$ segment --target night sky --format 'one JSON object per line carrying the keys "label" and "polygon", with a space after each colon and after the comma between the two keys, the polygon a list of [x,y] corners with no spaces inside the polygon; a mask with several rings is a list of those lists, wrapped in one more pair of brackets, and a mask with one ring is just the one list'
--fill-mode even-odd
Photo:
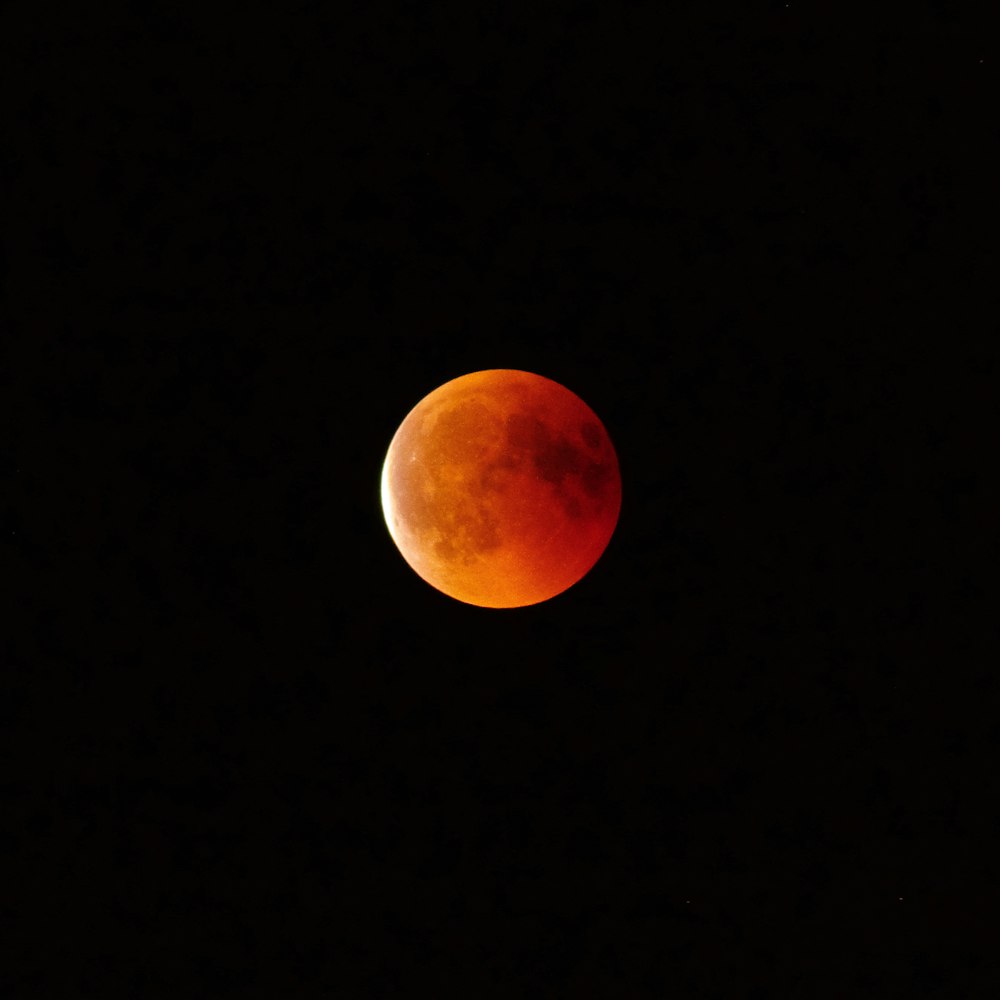
{"label": "night sky", "polygon": [[[996,197],[995,49],[970,7],[912,4],[906,22],[804,4],[554,7],[529,15],[475,2],[446,17],[413,3],[379,14],[366,5],[296,3],[211,17],[116,3],[61,11],[19,2],[1,15],[3,95],[7,340],[6,560],[17,581],[3,699],[2,853],[15,870],[0,915],[17,926],[0,973],[4,996],[521,997],[805,997],[979,996],[999,969],[977,913],[997,864],[977,854],[988,831],[973,762],[987,755],[994,664],[974,651],[977,542],[965,540],[991,456],[955,427],[987,427],[993,398],[966,387],[997,374],[982,291],[998,262],[984,207]],[[533,608],[499,611],[461,605],[419,580],[391,543],[379,505],[380,466],[395,429],[421,397],[451,378],[485,368],[524,368],[565,384],[598,413],[618,449],[624,496],[617,532],[593,572],[566,593]]]}

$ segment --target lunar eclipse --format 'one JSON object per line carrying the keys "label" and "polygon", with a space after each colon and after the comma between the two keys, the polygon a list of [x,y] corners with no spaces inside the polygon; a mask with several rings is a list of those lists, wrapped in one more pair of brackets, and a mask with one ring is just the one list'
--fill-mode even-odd
{"label": "lunar eclipse", "polygon": [[558,595],[585,577],[603,553],[615,529],[621,505],[621,479],[616,453],[606,429],[591,408],[567,388],[542,376],[518,370],[499,369],[475,372],[453,379],[431,392],[411,410],[392,438],[382,470],[381,501],[388,530],[407,563],[424,581],[459,601],[483,607],[510,608],[536,604]]}

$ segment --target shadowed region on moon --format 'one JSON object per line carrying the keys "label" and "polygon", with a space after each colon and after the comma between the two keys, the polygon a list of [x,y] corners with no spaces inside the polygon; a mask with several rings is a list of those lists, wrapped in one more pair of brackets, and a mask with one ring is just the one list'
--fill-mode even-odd
{"label": "shadowed region on moon", "polygon": [[[529,456],[535,470],[542,480],[552,485],[556,496],[569,516],[576,518],[583,516],[583,509],[576,493],[576,483],[566,480],[579,479],[579,485],[590,499],[601,500],[603,488],[612,472],[610,464],[590,457],[566,435],[553,435],[548,425],[536,416],[514,414],[507,420],[507,441],[512,454]],[[595,425],[584,425],[591,428],[591,434],[597,431]],[[599,440],[589,448],[598,448]]]}
{"label": "shadowed region on moon", "polygon": [[491,370],[460,377],[432,392],[411,411],[392,440],[383,470],[382,501],[389,531],[407,562],[427,582],[459,600],[490,607],[510,607],[536,603],[561,592],[581,578],[599,558],[614,530],[620,506],[620,479],[615,451],[601,423],[585,403],[563,386],[537,375],[509,370]]}

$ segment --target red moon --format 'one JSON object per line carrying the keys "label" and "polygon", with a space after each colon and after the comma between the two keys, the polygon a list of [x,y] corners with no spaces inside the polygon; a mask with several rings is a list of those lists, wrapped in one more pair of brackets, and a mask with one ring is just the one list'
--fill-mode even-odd
{"label": "red moon", "polygon": [[616,527],[621,503],[621,479],[616,453],[605,427],[591,409],[570,390],[542,376],[518,370],[497,369],[470,373],[443,384],[421,400],[406,417],[391,441],[382,471],[381,502],[388,530],[407,563],[427,583],[457,600],[482,607],[509,608],[537,604],[565,591],[589,572],[604,551]]}

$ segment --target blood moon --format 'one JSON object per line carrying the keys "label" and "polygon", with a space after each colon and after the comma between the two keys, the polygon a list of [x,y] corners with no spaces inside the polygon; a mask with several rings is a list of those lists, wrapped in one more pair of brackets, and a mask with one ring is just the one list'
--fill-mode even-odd
{"label": "blood moon", "polygon": [[498,369],[470,373],[443,384],[420,401],[406,417],[391,441],[382,471],[381,501],[388,530],[406,561],[421,578],[445,594],[469,604],[495,608],[527,606],[547,600],[578,582],[599,559],[614,532],[621,505],[621,478],[616,454],[606,429],[591,409],[570,390],[547,378],[520,370]]}

